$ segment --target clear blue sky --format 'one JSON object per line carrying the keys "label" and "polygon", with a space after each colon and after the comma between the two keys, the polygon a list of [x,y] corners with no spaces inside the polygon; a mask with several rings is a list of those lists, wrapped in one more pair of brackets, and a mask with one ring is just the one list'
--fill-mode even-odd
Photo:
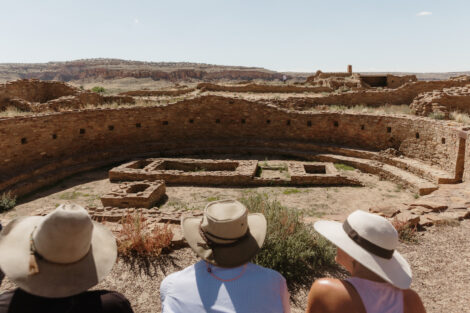
{"label": "clear blue sky", "polygon": [[262,0],[168,0],[164,1],[98,0],[0,0],[0,63],[62,61],[96,57],[148,61],[182,61],[229,65],[258,66],[274,70],[313,71],[320,69],[327,71],[346,70],[347,64],[352,64],[355,71],[470,71],[470,0],[352,0],[292,1]]}

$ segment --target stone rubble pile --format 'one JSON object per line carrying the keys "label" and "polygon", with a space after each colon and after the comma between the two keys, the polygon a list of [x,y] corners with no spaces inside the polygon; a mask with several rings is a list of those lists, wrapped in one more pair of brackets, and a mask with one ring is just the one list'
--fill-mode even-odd
{"label": "stone rubble pile", "polygon": [[398,206],[378,206],[370,208],[369,211],[393,220],[404,222],[411,227],[417,227],[421,229],[434,225],[447,224],[465,219],[470,219],[470,183],[463,183],[458,185],[441,185],[439,189],[431,194],[422,197],[411,203],[405,204]]}

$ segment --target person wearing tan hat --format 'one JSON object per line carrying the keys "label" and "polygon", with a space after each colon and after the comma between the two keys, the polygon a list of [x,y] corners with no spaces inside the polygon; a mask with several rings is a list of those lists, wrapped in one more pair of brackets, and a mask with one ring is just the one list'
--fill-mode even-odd
{"label": "person wearing tan hat", "polygon": [[337,246],[336,262],[341,265],[351,274],[351,278],[344,280],[326,278],[320,279],[314,282],[309,293],[306,313],[338,313],[342,312],[357,313],[425,313],[424,307],[418,294],[409,288],[411,283],[411,269],[408,263],[396,250],[398,243],[398,233],[390,222],[384,218],[377,215],[357,210],[349,215],[344,223],[329,221],[318,221],[313,225],[316,231]]}
{"label": "person wearing tan hat", "polygon": [[7,278],[16,284],[19,288],[15,290],[6,292],[0,295],[0,313],[32,312],[84,312],[102,313],[106,312],[133,313],[132,309],[127,299],[120,293],[102,290],[85,291],[97,284],[110,272],[117,258],[117,249],[115,239],[111,232],[99,223],[92,221],[86,210],[82,207],[77,205],[61,205],[48,215],[42,216],[21,217],[10,222],[0,233],[0,266]]}
{"label": "person wearing tan hat", "polygon": [[206,207],[202,218],[192,217],[183,217],[181,222],[183,234],[189,245],[202,260],[184,270],[171,274],[162,281],[160,291],[163,313],[235,312],[266,313],[290,313],[289,296],[285,280],[279,272],[249,263],[261,248],[266,236],[267,225],[265,217],[260,213],[249,214],[247,208],[239,202],[234,200],[222,200],[209,203]]}

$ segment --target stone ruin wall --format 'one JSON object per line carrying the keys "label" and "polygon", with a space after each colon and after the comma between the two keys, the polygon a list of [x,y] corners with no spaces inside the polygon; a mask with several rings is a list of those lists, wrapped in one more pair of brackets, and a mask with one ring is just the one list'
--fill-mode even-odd
{"label": "stone ruin wall", "polygon": [[196,88],[183,88],[185,89],[169,90],[136,90],[119,93],[120,96],[145,97],[156,96],[178,96],[190,93],[196,90],[194,89]]}
{"label": "stone ruin wall", "polygon": [[[263,152],[272,154],[295,155],[295,151],[314,152],[314,145],[322,144],[335,145],[377,151],[393,147],[405,155],[454,173],[456,168],[459,141],[469,133],[447,125],[445,122],[418,117],[357,114],[292,112],[259,103],[242,100],[212,96],[208,96],[159,107],[144,107],[88,110],[43,114],[31,117],[0,118],[0,191],[12,189],[18,194],[24,194],[80,171],[144,156],[179,156],[197,153],[204,154],[217,152],[245,154]],[[470,148],[467,141],[464,179],[470,179]]]}
{"label": "stone ruin wall", "polygon": [[320,86],[318,87],[303,87],[288,85],[270,85],[250,84],[239,86],[233,86],[221,85],[209,83],[201,83],[197,85],[197,89],[199,89],[202,91],[211,91],[234,92],[243,92],[266,93],[297,93],[310,92],[314,93],[325,92],[332,92],[333,88]]}
{"label": "stone ruin wall", "polygon": [[282,107],[298,109],[306,109],[317,106],[326,105],[338,105],[350,107],[361,105],[372,107],[379,107],[387,104],[392,105],[410,105],[419,94],[439,89],[454,87],[461,87],[469,84],[470,81],[468,77],[466,80],[430,81],[420,81],[406,84],[398,88],[390,90],[359,90],[354,92],[313,98],[298,98],[292,97],[285,100],[278,100],[273,102]]}
{"label": "stone ruin wall", "polygon": [[406,75],[400,76],[392,75],[388,74],[387,76],[386,74],[387,82],[387,88],[395,89],[400,87],[410,82],[416,82],[418,81],[416,75]]}
{"label": "stone ruin wall", "polygon": [[75,95],[79,90],[76,88],[66,84],[58,82],[48,82],[33,80],[19,80],[0,85],[0,94],[10,98],[19,98],[31,102],[37,102],[42,103],[65,96]]}
{"label": "stone ruin wall", "polygon": [[13,107],[23,111],[41,112],[46,110],[61,111],[67,109],[78,109],[88,105],[96,105],[113,102],[124,103],[136,103],[132,97],[123,95],[111,96],[103,96],[93,92],[81,90],[65,83],[56,81],[42,81],[32,79],[28,80],[19,80],[0,85],[0,112],[10,107]]}
{"label": "stone ruin wall", "polygon": [[432,113],[442,113],[447,119],[452,111],[456,111],[469,114],[470,112],[470,84],[463,87],[457,87],[445,88],[441,90],[436,90],[422,93],[418,95],[410,105],[411,110],[417,115],[426,116]]}

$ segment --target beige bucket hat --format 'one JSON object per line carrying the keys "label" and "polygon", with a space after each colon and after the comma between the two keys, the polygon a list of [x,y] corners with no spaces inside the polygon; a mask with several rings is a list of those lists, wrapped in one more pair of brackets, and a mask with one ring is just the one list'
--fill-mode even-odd
{"label": "beige bucket hat", "polygon": [[183,217],[181,223],[184,236],[193,250],[204,260],[217,266],[230,268],[239,266],[249,261],[255,256],[262,246],[266,236],[267,224],[265,217],[261,213],[248,214],[247,208],[241,203],[235,200],[222,200],[209,203],[204,210],[203,217]]}
{"label": "beige bucket hat", "polygon": [[396,250],[398,243],[398,233],[390,222],[386,219],[380,216],[362,211],[358,210],[349,215],[343,224],[332,221],[318,221],[314,225],[315,230],[361,264],[379,276],[386,281],[401,289],[407,289],[410,287],[412,275],[411,269],[408,263]]}
{"label": "beige bucket hat", "polygon": [[34,295],[52,298],[68,297],[82,292],[95,285],[109,273],[117,259],[117,249],[115,239],[111,232],[102,225],[92,221],[86,210],[82,206],[74,205],[62,205],[44,217],[36,216],[18,218],[9,223],[0,234],[0,268],[4,271],[5,275],[22,289]]}

